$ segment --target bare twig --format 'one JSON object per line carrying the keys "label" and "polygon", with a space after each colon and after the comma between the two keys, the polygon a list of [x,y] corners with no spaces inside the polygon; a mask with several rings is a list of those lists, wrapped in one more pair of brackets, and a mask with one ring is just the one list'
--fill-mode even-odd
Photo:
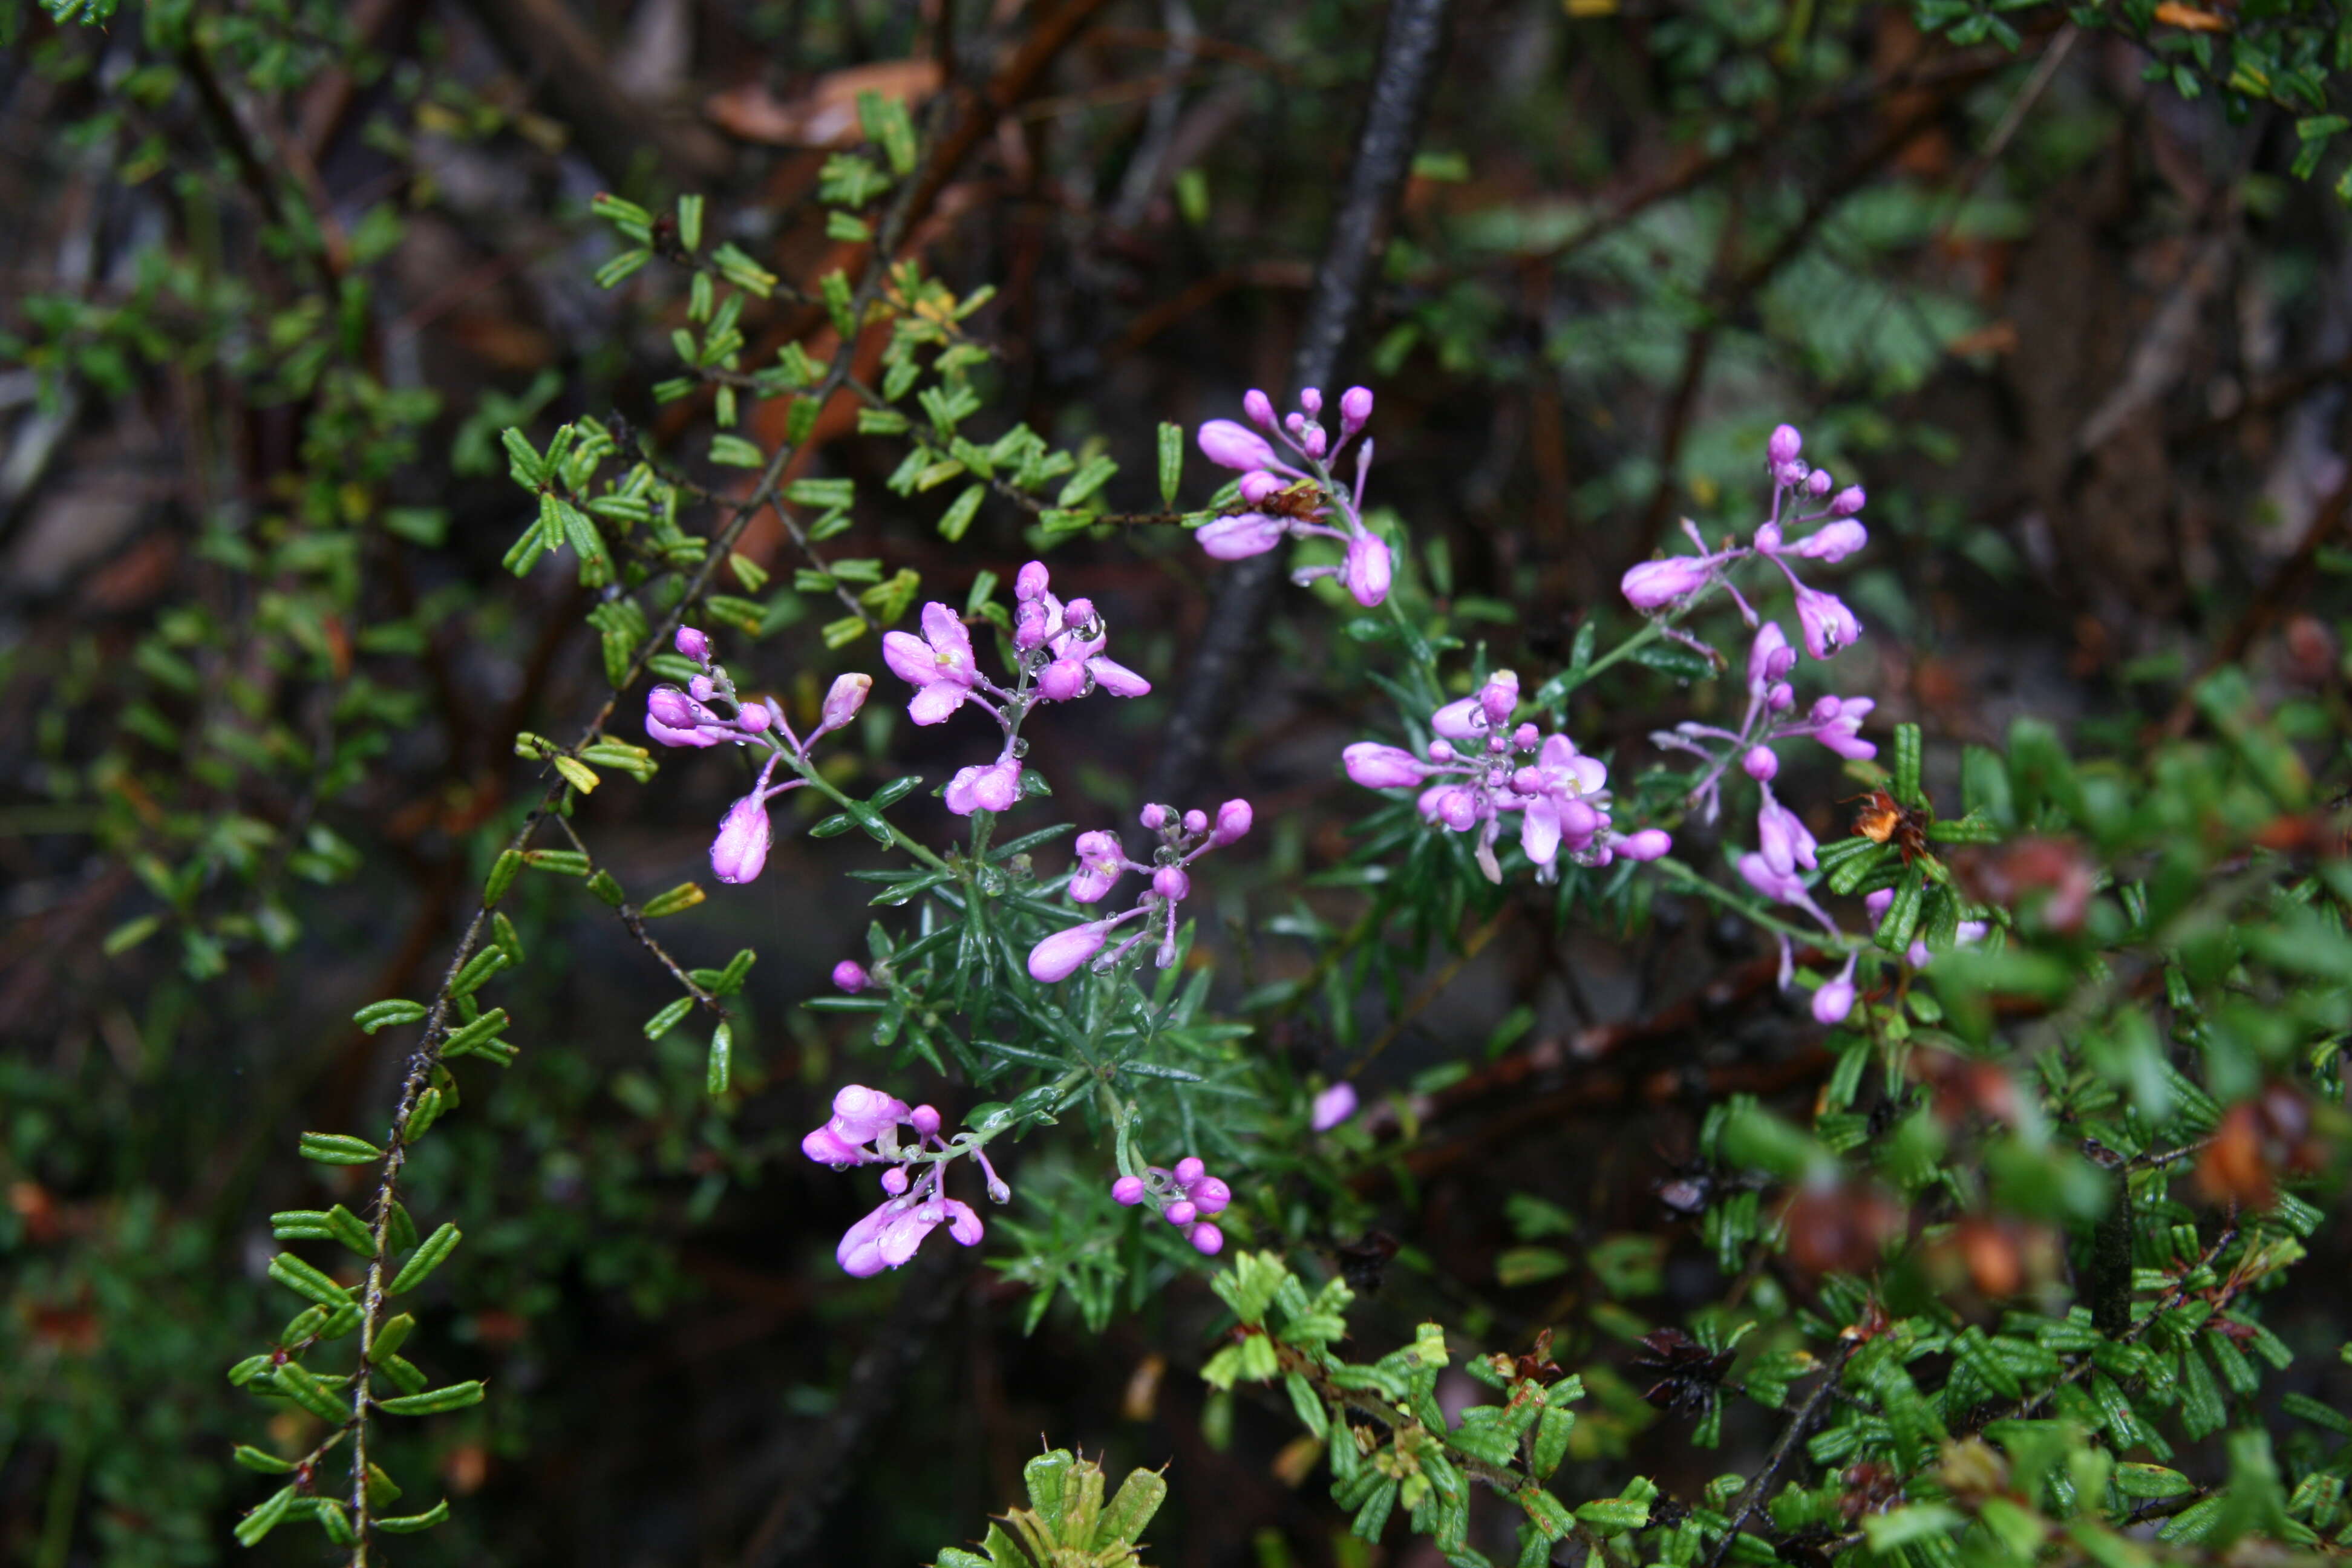
{"label": "bare twig", "polygon": [[1719,1568],[1746,1521],[1759,1510],[1769,1488],[1796,1448],[1804,1442],[1834,1399],[1845,1364],[1864,1342],[1850,1330],[1827,1362],[1826,1373],[1790,1419],[1762,1466],[1733,1502],[1724,1535],[1717,1541],[1707,1560],[1707,1568]]}

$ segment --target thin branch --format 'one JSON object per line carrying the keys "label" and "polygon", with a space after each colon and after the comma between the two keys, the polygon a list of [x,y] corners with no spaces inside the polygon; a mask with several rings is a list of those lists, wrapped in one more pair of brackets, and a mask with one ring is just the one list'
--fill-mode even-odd
{"label": "thin branch", "polygon": [[1767,1458],[1766,1462],[1735,1500],[1725,1532],[1708,1556],[1706,1568],[1719,1568],[1746,1521],[1759,1510],[1769,1489],[1797,1447],[1804,1442],[1834,1399],[1844,1366],[1864,1342],[1850,1330],[1828,1361],[1826,1374],[1792,1417]]}

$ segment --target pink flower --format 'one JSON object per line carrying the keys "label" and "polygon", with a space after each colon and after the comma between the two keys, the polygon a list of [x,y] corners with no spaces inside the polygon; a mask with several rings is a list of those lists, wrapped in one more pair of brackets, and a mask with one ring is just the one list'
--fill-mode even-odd
{"label": "pink flower", "polygon": [[1078,835],[1074,846],[1079,863],[1068,889],[1072,900],[1081,903],[1094,903],[1107,895],[1127,867],[1124,853],[1117,836],[1099,830]]}
{"label": "pink flower", "polygon": [[833,1103],[833,1127],[854,1142],[868,1142],[890,1127],[908,1122],[913,1113],[906,1103],[882,1090],[850,1083],[837,1091]]}
{"label": "pink flower", "polygon": [[1015,601],[1025,602],[1041,598],[1047,593],[1050,581],[1049,570],[1042,561],[1032,560],[1018,570],[1014,584]]}
{"label": "pink flower", "polygon": [[968,816],[977,810],[1005,811],[1020,799],[1021,763],[1009,756],[992,763],[967,765],[952,776],[944,793],[944,802],[950,813]]}
{"label": "pink flower", "polygon": [[1861,627],[1849,608],[1834,595],[1797,584],[1792,577],[1797,609],[1807,649],[1816,659],[1824,659],[1859,638]]}
{"label": "pink flower", "polygon": [[1563,844],[1574,854],[1587,849],[1607,822],[1606,768],[1598,759],[1580,754],[1569,736],[1556,733],[1544,741],[1535,765],[1515,773],[1511,785],[1517,794],[1529,796],[1523,814],[1520,845],[1531,862],[1542,867],[1553,864]]}
{"label": "pink flower", "polygon": [[1768,787],[1757,817],[1759,846],[1764,858],[1776,873],[1786,875],[1800,867],[1810,868],[1816,867],[1816,840],[1800,819],[1774,798]]}
{"label": "pink flower", "polygon": [[830,1122],[804,1136],[802,1146],[803,1153],[814,1162],[831,1165],[837,1169],[866,1163],[875,1156],[845,1138]]}
{"label": "pink flower", "polygon": [[1672,850],[1671,837],[1664,830],[1653,827],[1643,829],[1615,841],[1612,847],[1619,856],[1636,861],[1651,861],[1660,858]]}
{"label": "pink flower", "polygon": [[1393,745],[1367,742],[1350,744],[1343,750],[1343,764],[1349,778],[1362,786],[1378,789],[1416,786],[1426,781],[1427,769],[1412,753]]}
{"label": "pink flower", "polygon": [[1107,934],[1107,922],[1093,921],[1066,929],[1044,939],[1033,947],[1026,964],[1032,978],[1042,984],[1055,984],[1066,979],[1103,947]]}
{"label": "pink flower", "polygon": [[[1264,469],[1277,467],[1279,460],[1272,447],[1261,437],[1237,422],[1219,419],[1204,422],[1198,431],[1197,441],[1202,455],[1219,466],[1236,470]],[[1245,408],[1255,416],[1255,409],[1245,400]]]}
{"label": "pink flower", "polygon": [[884,635],[884,659],[893,672],[919,689],[908,710],[915,724],[928,725],[944,721],[970,695],[979,674],[968,629],[948,606],[936,601],[926,604],[921,616],[922,638],[897,630]]}
{"label": "pink flower", "polygon": [[1347,549],[1341,574],[1343,584],[1360,605],[1368,608],[1381,605],[1390,590],[1392,570],[1391,552],[1385,542],[1371,533],[1362,533],[1350,540]]}
{"label": "pink flower", "polygon": [[714,874],[720,881],[737,885],[758,878],[772,845],[772,829],[766,807],[756,794],[736,800],[726,815],[711,847],[710,859]]}
{"label": "pink flower", "polygon": [[1339,1125],[1353,1116],[1359,1106],[1359,1096],[1352,1085],[1343,1080],[1334,1084],[1315,1097],[1311,1107],[1310,1124],[1312,1131],[1320,1132]]}
{"label": "pink flower", "polygon": [[1825,696],[1816,701],[1803,723],[1783,727],[1775,732],[1776,738],[1811,737],[1847,760],[1866,760],[1875,755],[1876,745],[1860,738],[1860,726],[1874,707],[1874,699]]}
{"label": "pink flower", "polygon": [[1832,1026],[1843,1022],[1850,1014],[1857,998],[1853,978],[1856,959],[1850,955],[1843,971],[1834,978],[1823,984],[1814,994],[1811,1009],[1816,1021],[1825,1026]]}
{"label": "pink flower", "polygon": [[1748,684],[1751,700],[1760,703],[1768,702],[1773,687],[1785,681],[1797,659],[1778,623],[1767,621],[1760,626],[1752,640],[1748,667]]}
{"label": "pink flower", "polygon": [[1713,561],[1708,557],[1679,555],[1641,563],[1627,571],[1621,582],[1621,591],[1634,608],[1653,612],[1682,600],[1704,586],[1713,573]]}
{"label": "pink flower", "polygon": [[1195,537],[1207,554],[1215,559],[1230,562],[1260,554],[1275,548],[1284,538],[1287,527],[1283,520],[1250,512],[1214,519],[1196,531]]}
{"label": "pink flower", "polygon": [[837,1249],[837,1260],[846,1274],[862,1278],[901,1266],[911,1258],[926,1236],[943,1222],[949,1225],[951,1236],[963,1246],[977,1245],[984,1231],[978,1215],[965,1203],[943,1197],[928,1188],[914,1194],[892,1197],[845,1232]]}

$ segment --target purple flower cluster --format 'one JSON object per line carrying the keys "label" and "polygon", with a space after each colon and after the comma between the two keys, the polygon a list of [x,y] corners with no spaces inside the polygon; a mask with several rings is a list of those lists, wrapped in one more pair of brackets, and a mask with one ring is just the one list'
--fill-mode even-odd
{"label": "purple flower cluster", "polygon": [[[1759,617],[1728,580],[1729,568],[1752,556],[1761,556],[1778,566],[1790,584],[1805,647],[1814,658],[1823,659],[1859,638],[1861,626],[1850,609],[1833,595],[1811,588],[1797,578],[1791,557],[1835,563],[1866,545],[1868,534],[1857,517],[1867,500],[1858,485],[1832,491],[1834,481],[1826,469],[1810,468],[1800,457],[1803,438],[1795,427],[1783,424],[1772,433],[1767,447],[1774,487],[1771,514],[1757,530],[1749,545],[1738,547],[1727,540],[1723,548],[1710,552],[1696,526],[1685,520],[1683,527],[1700,552],[1643,563],[1626,573],[1620,585],[1626,598],[1639,610],[1661,614],[1683,607],[1712,586],[1723,585],[1752,627]],[[1814,523],[1824,525],[1799,542],[1789,542],[1787,531]]]}
{"label": "purple flower cluster", "polygon": [[1099,689],[1124,699],[1148,694],[1151,687],[1143,677],[1103,655],[1108,633],[1090,600],[1078,598],[1063,603],[1048,591],[1048,569],[1032,560],[1016,575],[1013,644],[1018,662],[1013,687],[1002,687],[980,672],[969,630],[961,617],[939,601],[925,605],[920,619],[922,637],[894,631],[883,637],[884,660],[890,669],[917,689],[908,711],[918,726],[941,723],[969,700],[987,710],[1003,731],[1003,745],[994,762],[966,766],[953,775],[945,791],[946,805],[956,815],[1005,811],[1021,796],[1020,725],[1036,703],[1074,700]]}
{"label": "purple flower cluster", "polygon": [[1663,748],[1693,753],[1710,760],[1710,765],[1689,794],[1690,806],[1711,823],[1719,812],[1721,781],[1735,760],[1747,775],[1766,785],[1777,775],[1780,761],[1772,745],[1780,741],[1811,739],[1849,762],[1874,757],[1876,745],[1861,738],[1860,727],[1876,705],[1873,699],[1822,696],[1800,718],[1793,718],[1796,698],[1788,679],[1799,658],[1777,623],[1760,624],[1751,642],[1747,666],[1748,704],[1740,727],[1735,731],[1689,721],[1669,731],[1653,732],[1651,740]]}
{"label": "purple flower cluster", "polygon": [[1340,541],[1345,550],[1342,565],[1303,568],[1293,574],[1295,583],[1336,574],[1359,604],[1372,608],[1385,600],[1393,571],[1388,544],[1367,527],[1361,517],[1362,496],[1373,447],[1367,436],[1357,447],[1352,485],[1343,485],[1332,476],[1343,448],[1361,433],[1371,415],[1375,397],[1368,388],[1356,385],[1340,395],[1339,435],[1335,440],[1319,420],[1325,400],[1317,387],[1301,390],[1298,409],[1278,421],[1270,398],[1255,388],[1244,397],[1244,412],[1253,424],[1282,442],[1298,460],[1287,460],[1258,432],[1231,420],[1208,420],[1196,436],[1201,451],[1214,464],[1242,472],[1238,493],[1248,510],[1214,519],[1199,529],[1196,537],[1206,552],[1218,560],[1237,560],[1272,551],[1285,537],[1323,537]]}
{"label": "purple flower cluster", "polygon": [[[830,1121],[803,1138],[803,1151],[811,1160],[840,1169],[869,1163],[886,1164],[881,1179],[886,1201],[846,1230],[837,1247],[837,1261],[848,1275],[864,1278],[907,1263],[930,1231],[945,1223],[955,1240],[967,1247],[979,1243],[984,1231],[979,1216],[970,1205],[943,1194],[944,1166],[966,1152],[980,1164],[990,1198],[1000,1205],[1010,1200],[1011,1188],[998,1177],[977,1142],[952,1146],[940,1136],[940,1114],[928,1104],[911,1107],[881,1090],[852,1084],[836,1093]],[[902,1127],[914,1136],[903,1146],[898,1138]]]}
{"label": "purple flower cluster", "polygon": [[1421,816],[1456,832],[1478,832],[1475,858],[1490,881],[1501,881],[1495,848],[1507,815],[1518,815],[1520,847],[1546,881],[1555,877],[1561,854],[1582,866],[1603,867],[1618,858],[1654,860],[1672,848],[1668,835],[1655,827],[1621,835],[1612,825],[1605,763],[1580,752],[1565,733],[1544,735],[1533,722],[1511,722],[1520,697],[1516,673],[1500,669],[1476,693],[1443,706],[1430,717],[1435,738],[1422,757],[1397,746],[1368,742],[1350,744],[1342,754],[1349,778],[1370,789],[1418,787]]}
{"label": "purple flower cluster", "polygon": [[1187,1156],[1171,1169],[1149,1167],[1143,1175],[1122,1175],[1112,1183],[1111,1196],[1119,1204],[1129,1207],[1149,1201],[1168,1223],[1181,1229],[1189,1242],[1203,1256],[1215,1256],[1224,1245],[1223,1232],[1209,1218],[1228,1207],[1233,1194],[1225,1181],[1207,1173],[1202,1159]]}
{"label": "purple flower cluster", "polygon": [[[1171,807],[1155,804],[1145,806],[1139,816],[1143,826],[1161,837],[1150,865],[1130,861],[1116,834],[1099,830],[1080,834],[1073,845],[1078,860],[1067,889],[1072,900],[1087,905],[1102,900],[1127,871],[1137,871],[1150,879],[1134,907],[1118,915],[1069,927],[1035,943],[1026,962],[1030,974],[1042,984],[1059,983],[1089,961],[1097,973],[1111,967],[1156,930],[1160,933],[1156,965],[1166,969],[1175,961],[1177,907],[1192,891],[1188,867],[1202,854],[1243,837],[1253,826],[1254,812],[1249,801],[1235,798],[1221,805],[1213,822],[1200,809],[1178,816]],[[1113,931],[1129,921],[1142,922],[1115,948],[1103,952]]]}
{"label": "purple flower cluster", "polygon": [[805,740],[795,736],[773,698],[753,702],[740,698],[724,668],[713,661],[708,636],[694,627],[681,627],[675,636],[675,648],[702,668],[684,689],[667,684],[656,687],[648,695],[646,728],[653,741],[671,747],[705,748],[724,743],[767,749],[768,753],[751,790],[730,805],[710,850],[713,874],[730,885],[753,880],[762,869],[773,837],[766,803],[806,783],[802,776],[773,782],[780,762],[803,763],[810,746],[822,735],[846,725],[861,709],[871,686],[871,676],[855,672],[837,677],[823,702],[819,725]]}

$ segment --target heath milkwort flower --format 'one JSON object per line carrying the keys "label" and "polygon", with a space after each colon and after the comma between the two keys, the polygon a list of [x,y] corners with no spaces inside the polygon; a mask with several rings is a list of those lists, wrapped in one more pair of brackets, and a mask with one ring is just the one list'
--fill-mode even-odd
{"label": "heath milkwort flower", "polygon": [[859,711],[872,685],[870,675],[847,673],[836,678],[821,706],[819,724],[804,740],[795,735],[773,698],[753,702],[740,698],[724,667],[713,661],[709,637],[698,629],[682,626],[673,639],[677,650],[702,668],[686,689],[664,683],[648,693],[646,729],[656,742],[674,747],[704,748],[725,743],[766,750],[767,754],[752,789],[730,805],[709,852],[713,872],[719,880],[736,885],[754,879],[761,871],[773,837],[767,802],[806,783],[802,776],[773,783],[779,763],[803,763],[815,740],[847,724]]}
{"label": "heath milkwort flower", "polygon": [[1142,1174],[1123,1174],[1111,1184],[1111,1195],[1120,1205],[1132,1206],[1149,1202],[1167,1222],[1182,1231],[1187,1240],[1203,1256],[1213,1256],[1222,1250],[1224,1240],[1223,1230],[1210,1220],[1231,1205],[1232,1193],[1227,1183],[1208,1173],[1203,1160],[1187,1156],[1171,1168],[1147,1167]]}
{"label": "heath milkwort flower", "polygon": [[893,630],[883,637],[884,660],[890,669],[917,689],[908,711],[917,725],[940,724],[970,700],[988,711],[1003,731],[1003,745],[994,761],[965,766],[954,774],[944,790],[945,804],[956,815],[1007,810],[1021,798],[1022,756],[1026,751],[1018,731],[1028,711],[1039,702],[1075,700],[1098,689],[1123,699],[1149,694],[1151,686],[1144,678],[1105,655],[1108,629],[1089,599],[1076,598],[1065,604],[1049,592],[1049,572],[1042,562],[1031,561],[1016,574],[1013,636],[1016,664],[1013,687],[1000,686],[981,672],[964,620],[942,603],[927,603],[920,616],[921,637]]}
{"label": "heath milkwort flower", "polygon": [[1286,537],[1327,537],[1343,544],[1342,564],[1302,568],[1292,575],[1297,584],[1335,574],[1357,602],[1369,609],[1385,601],[1394,568],[1390,548],[1361,519],[1362,498],[1373,445],[1368,437],[1358,446],[1351,485],[1334,478],[1341,451],[1360,435],[1373,412],[1374,395],[1358,385],[1342,394],[1339,405],[1340,429],[1336,440],[1318,420],[1325,403],[1318,388],[1302,389],[1297,411],[1278,421],[1270,398],[1255,388],[1244,397],[1244,411],[1253,423],[1284,445],[1296,460],[1283,457],[1265,436],[1232,420],[1205,421],[1197,433],[1198,447],[1213,463],[1242,473],[1238,489],[1244,510],[1211,519],[1195,534],[1204,552],[1217,560],[1237,560],[1271,551]]}
{"label": "heath milkwort flower", "polygon": [[[992,1170],[979,1142],[968,1134],[952,1145],[940,1136],[940,1114],[928,1104],[911,1107],[881,1090],[849,1084],[836,1093],[832,1119],[803,1139],[803,1151],[811,1160],[840,1169],[874,1163],[886,1165],[880,1181],[887,1196],[880,1205],[853,1225],[843,1237],[835,1252],[839,1265],[852,1276],[866,1277],[908,1262],[929,1233],[944,1223],[956,1241],[969,1247],[982,1240],[984,1227],[973,1208],[944,1194],[943,1171],[955,1159],[968,1152],[980,1167],[992,1202],[1009,1202],[1012,1189]],[[911,1131],[912,1141],[901,1145],[899,1130]]]}
{"label": "heath milkwort flower", "polygon": [[[1802,435],[1792,426],[1776,427],[1767,443],[1768,468],[1775,483],[1770,512],[1746,547],[1727,540],[1721,549],[1710,552],[1696,525],[1685,519],[1682,526],[1699,552],[1695,555],[1672,555],[1637,564],[1624,574],[1620,588],[1631,605],[1647,614],[1661,615],[1679,609],[1718,584],[1730,594],[1749,626],[1759,617],[1729,581],[1730,569],[1751,555],[1769,559],[1790,580],[1805,646],[1815,658],[1824,658],[1860,637],[1860,624],[1841,599],[1800,582],[1789,557],[1835,563],[1865,546],[1869,535],[1856,516],[1867,503],[1864,490],[1852,485],[1831,494],[1834,482],[1826,469],[1811,468],[1801,460]],[[1824,526],[1791,543],[1787,531],[1816,522]]]}
{"label": "heath milkwort flower", "polygon": [[1353,782],[1375,789],[1420,787],[1417,808],[1423,817],[1456,832],[1477,832],[1474,857],[1489,881],[1501,881],[1495,850],[1507,815],[1518,814],[1520,846],[1545,881],[1557,876],[1557,861],[1564,850],[1576,864],[1601,867],[1618,858],[1654,860],[1671,849],[1669,836],[1654,828],[1621,836],[1612,824],[1606,765],[1581,752],[1566,734],[1544,735],[1534,723],[1510,721],[1520,694],[1515,671],[1496,670],[1477,692],[1436,709],[1429,721],[1436,736],[1423,756],[1381,742],[1357,742],[1343,750],[1343,765]]}
{"label": "heath milkwort flower", "polygon": [[1310,1130],[1318,1132],[1328,1131],[1343,1123],[1351,1118],[1359,1108],[1359,1096],[1352,1085],[1343,1080],[1331,1086],[1313,1097],[1310,1111]]}
{"label": "heath milkwort flower", "polygon": [[[1090,961],[1096,971],[1109,969],[1156,929],[1160,935],[1155,963],[1163,970],[1173,963],[1176,953],[1177,908],[1192,890],[1189,866],[1202,855],[1243,837],[1254,825],[1254,811],[1248,800],[1225,801],[1213,820],[1198,809],[1179,816],[1169,806],[1149,804],[1139,815],[1143,826],[1160,836],[1160,843],[1149,865],[1129,859],[1118,837],[1101,829],[1080,835],[1073,847],[1078,859],[1066,890],[1075,903],[1099,902],[1129,870],[1142,873],[1150,879],[1132,908],[1118,915],[1077,924],[1045,937],[1033,947],[1026,964],[1033,978],[1043,984],[1056,984]],[[1116,928],[1139,919],[1141,923],[1116,947],[1104,952]]]}
{"label": "heath milkwort flower", "polygon": [[[1812,898],[1803,873],[1817,865],[1817,843],[1798,817],[1777,801],[1767,783],[1758,817],[1759,849],[1741,855],[1735,865],[1743,880],[1766,899],[1801,910],[1820,923],[1832,940],[1843,944],[1846,934]],[[1857,954],[1850,952],[1841,972],[1816,991],[1811,1006],[1814,1018],[1826,1026],[1842,1022],[1849,1014],[1856,997],[1853,980]],[[1780,984],[1784,990],[1794,982],[1793,947],[1786,932],[1775,932],[1780,949]]]}
{"label": "heath milkwort flower", "polygon": [[1795,709],[1795,696],[1788,678],[1799,659],[1778,623],[1765,620],[1757,628],[1748,654],[1747,678],[1748,702],[1737,731],[1686,721],[1671,731],[1653,732],[1654,744],[1708,758],[1710,764],[1686,796],[1691,807],[1707,821],[1714,821],[1720,805],[1720,782],[1734,760],[1750,778],[1767,785],[1779,773],[1779,759],[1771,745],[1781,740],[1811,738],[1846,760],[1864,760],[1875,755],[1876,745],[1860,738],[1860,726],[1875,706],[1871,698],[1819,698],[1802,719],[1789,721],[1781,717]]}

